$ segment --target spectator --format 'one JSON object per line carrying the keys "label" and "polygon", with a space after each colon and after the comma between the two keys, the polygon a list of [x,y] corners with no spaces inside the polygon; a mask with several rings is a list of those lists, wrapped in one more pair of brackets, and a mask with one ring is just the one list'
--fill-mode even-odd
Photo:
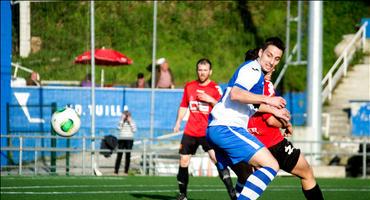
{"label": "spectator", "polygon": [[[124,111],[122,114],[119,124],[120,133],[118,141],[118,149],[121,150],[125,149],[129,150],[129,151],[125,153],[125,162],[124,175],[127,175],[129,170],[131,154],[130,150],[131,150],[133,146],[133,142],[134,134],[137,130],[136,125],[128,109],[127,105],[124,106]],[[118,175],[119,170],[123,153],[124,152],[118,152],[115,164],[115,169],[114,174]]]}
{"label": "spectator", "polygon": [[149,84],[145,81],[144,74],[140,72],[140,73],[137,74],[137,78],[136,82],[132,84],[132,87],[137,88],[149,88]]}
{"label": "spectator", "polygon": [[36,72],[32,72],[27,80],[27,85],[36,86],[41,86],[40,75]]}
{"label": "spectator", "polygon": [[92,83],[91,84],[92,77],[91,73],[89,73],[85,76],[84,80],[81,81],[81,86],[84,87],[91,87]]}
{"label": "spectator", "polygon": [[174,82],[174,80],[172,72],[166,59],[165,58],[161,58],[156,61],[157,68],[156,66],[155,83],[155,87],[158,88],[173,88],[175,87]]}

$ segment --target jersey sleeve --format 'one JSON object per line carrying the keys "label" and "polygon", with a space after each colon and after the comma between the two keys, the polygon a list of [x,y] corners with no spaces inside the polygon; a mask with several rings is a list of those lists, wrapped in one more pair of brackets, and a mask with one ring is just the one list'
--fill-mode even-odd
{"label": "jersey sleeve", "polygon": [[270,113],[263,113],[262,116],[263,120],[266,121],[273,115]]}
{"label": "jersey sleeve", "polygon": [[215,84],[214,89],[215,87],[215,91],[213,97],[213,99],[214,97],[216,101],[219,101],[222,95],[222,91],[219,85]]}
{"label": "jersey sleeve", "polygon": [[248,91],[252,89],[253,87],[258,81],[261,75],[259,70],[257,70],[252,67],[254,66],[246,65],[239,70],[234,86],[237,86],[243,89]]}
{"label": "jersey sleeve", "polygon": [[184,107],[187,108],[189,106],[188,95],[187,96],[188,92],[188,89],[187,84],[184,89],[184,91],[181,103],[180,102],[180,107]]}

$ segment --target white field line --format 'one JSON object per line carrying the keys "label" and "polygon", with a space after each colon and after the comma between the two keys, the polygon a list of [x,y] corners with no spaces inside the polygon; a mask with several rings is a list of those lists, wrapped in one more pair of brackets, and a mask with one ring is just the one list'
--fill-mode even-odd
{"label": "white field line", "polygon": [[[138,190],[116,191],[75,191],[77,192],[71,191],[72,192],[62,191],[32,192],[34,191],[27,192],[7,191],[3,191],[4,187],[2,189],[1,194],[17,195],[21,194],[26,195],[53,195],[76,194],[119,194],[142,193],[164,193],[177,192],[177,187],[176,189],[154,190]],[[322,191],[327,192],[370,192],[370,187],[363,188],[322,188]],[[208,186],[204,185],[199,185],[197,186],[208,187],[208,189],[188,189],[188,191],[193,192],[225,192],[225,189],[221,186],[212,185]],[[294,186],[286,185],[284,186],[271,186],[267,189],[271,191],[283,192],[287,191],[296,190],[300,186]],[[26,189],[30,187],[25,187],[19,186],[21,187],[9,187],[6,189],[15,189],[13,188],[22,189]],[[55,188],[59,186],[48,186],[46,187],[42,186],[39,188]],[[168,187],[175,187],[172,185],[157,185],[155,186]],[[148,187],[148,185],[139,185],[144,187]],[[104,185],[107,187],[113,187],[110,185]],[[120,187],[125,186],[123,185],[117,185]],[[133,185],[125,185],[131,187]],[[209,188],[210,186],[215,188]],[[92,186],[95,187],[96,185]]]}

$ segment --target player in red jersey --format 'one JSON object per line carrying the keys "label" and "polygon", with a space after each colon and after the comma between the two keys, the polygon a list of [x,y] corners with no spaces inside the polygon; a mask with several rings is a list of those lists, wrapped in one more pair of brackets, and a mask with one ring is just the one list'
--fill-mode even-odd
{"label": "player in red jersey", "polygon": [[[266,113],[257,113],[251,117],[248,123],[248,131],[254,135],[267,147],[278,162],[281,169],[298,177],[301,179],[302,190],[307,200],[324,200],[322,192],[318,184],[317,184],[311,167],[299,149],[295,148],[291,142],[283,137],[293,134],[292,124],[281,119],[276,118],[272,114]],[[269,96],[275,96],[275,91],[271,79],[272,72],[265,75],[264,88],[264,95]],[[285,128],[284,136],[280,132],[280,128]],[[236,189],[238,191],[240,187],[238,183]]]}
{"label": "player in red jersey", "polygon": [[[183,97],[179,108],[176,123],[174,128],[174,132],[179,132],[181,123],[188,109],[190,113],[188,121],[185,127],[179,151],[180,157],[180,164],[177,177],[180,193],[177,199],[182,200],[187,199],[187,188],[189,176],[188,171],[188,167],[190,162],[191,156],[195,154],[198,147],[201,145],[204,151],[208,153],[212,161],[216,163],[216,159],[215,152],[208,143],[206,139],[206,129],[208,125],[208,117],[213,107],[221,97],[221,89],[216,83],[210,80],[210,77],[212,73],[212,63],[207,59],[200,59],[196,65],[198,79],[190,82],[185,85]],[[233,187],[228,169],[218,171],[221,178],[227,188],[229,195],[231,199],[236,199],[235,191]]]}

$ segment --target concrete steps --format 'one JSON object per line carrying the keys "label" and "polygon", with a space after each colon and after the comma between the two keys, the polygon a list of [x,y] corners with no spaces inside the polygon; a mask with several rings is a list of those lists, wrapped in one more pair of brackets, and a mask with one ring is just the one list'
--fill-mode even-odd
{"label": "concrete steps", "polygon": [[[329,103],[329,105],[324,107],[323,111],[330,114],[330,135],[349,136],[351,135],[349,114],[350,110],[350,100],[370,100],[370,65],[369,63],[370,59],[368,55],[364,60],[363,58],[364,64],[359,64],[354,66],[348,71],[346,76],[341,79],[332,95],[332,99]],[[370,44],[370,40],[367,40],[368,44]]]}

